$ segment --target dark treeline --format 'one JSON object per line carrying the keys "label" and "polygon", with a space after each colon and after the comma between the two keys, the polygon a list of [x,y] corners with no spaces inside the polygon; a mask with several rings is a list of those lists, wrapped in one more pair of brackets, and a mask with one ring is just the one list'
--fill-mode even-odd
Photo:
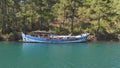
{"label": "dark treeline", "polygon": [[2,39],[4,38],[18,40],[20,35],[20,32],[30,33],[32,31],[38,30],[55,31],[55,34],[68,34],[72,33],[73,34],[90,33],[94,35],[99,39],[111,39],[118,38],[120,35],[120,0],[0,0],[0,38]]}

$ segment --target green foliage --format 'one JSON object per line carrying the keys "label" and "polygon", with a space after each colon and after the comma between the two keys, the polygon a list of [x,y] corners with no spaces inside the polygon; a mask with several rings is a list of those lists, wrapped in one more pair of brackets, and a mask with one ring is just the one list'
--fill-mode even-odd
{"label": "green foliage", "polygon": [[[5,38],[8,38],[8,36],[13,36],[18,35],[18,33],[22,31],[27,33],[35,30],[47,30],[51,29],[51,30],[56,32],[56,34],[71,34],[69,33],[78,34],[82,33],[101,34],[115,34],[115,36],[119,34],[120,34],[120,13],[119,9],[120,5],[120,0],[25,0],[22,2],[19,0],[1,0],[0,3],[0,33],[1,35],[5,34]],[[51,24],[54,24],[54,26],[51,26]],[[13,32],[18,32],[16,33]]]}
{"label": "green foliage", "polygon": [[55,33],[55,34],[60,35],[66,35],[70,34],[70,31],[67,29],[63,27],[58,27],[60,28],[56,28],[54,29]]}

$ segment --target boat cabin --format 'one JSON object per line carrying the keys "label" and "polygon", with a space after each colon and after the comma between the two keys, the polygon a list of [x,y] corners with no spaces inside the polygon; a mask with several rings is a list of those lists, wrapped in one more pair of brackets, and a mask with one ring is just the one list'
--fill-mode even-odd
{"label": "boat cabin", "polygon": [[38,37],[46,38],[50,38],[50,37],[52,34],[52,32],[42,31],[34,31],[34,35]]}

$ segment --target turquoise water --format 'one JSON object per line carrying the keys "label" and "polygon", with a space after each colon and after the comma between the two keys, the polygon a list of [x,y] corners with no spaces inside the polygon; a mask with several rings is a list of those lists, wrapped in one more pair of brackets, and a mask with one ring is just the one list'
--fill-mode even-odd
{"label": "turquoise water", "polygon": [[65,44],[47,44],[33,43],[29,43],[11,42],[0,42],[0,68],[120,68],[120,42],[105,42],[87,43],[83,43]]}

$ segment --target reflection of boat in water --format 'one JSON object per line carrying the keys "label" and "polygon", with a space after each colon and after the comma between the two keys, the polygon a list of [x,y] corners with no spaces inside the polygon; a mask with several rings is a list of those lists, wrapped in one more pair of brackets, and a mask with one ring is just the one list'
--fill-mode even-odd
{"label": "reflection of boat in water", "polygon": [[54,35],[50,32],[42,31],[34,31],[34,35],[27,35],[23,33],[22,32],[22,36],[23,42],[34,42],[47,43],[68,43],[81,42],[85,42],[87,38],[89,35],[89,33],[79,35],[75,36],[67,35]]}

